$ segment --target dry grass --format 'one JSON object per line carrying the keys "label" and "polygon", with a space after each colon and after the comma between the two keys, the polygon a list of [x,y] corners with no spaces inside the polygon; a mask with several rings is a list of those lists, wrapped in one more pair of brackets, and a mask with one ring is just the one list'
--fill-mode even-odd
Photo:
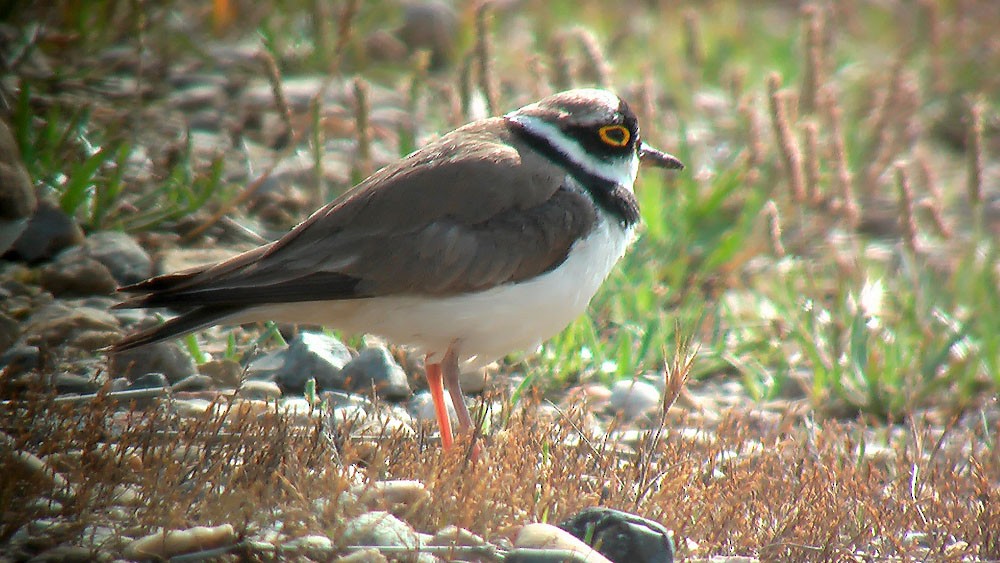
{"label": "dry grass", "polygon": [[[935,421],[912,420],[909,427],[868,428],[861,424],[811,424],[808,420],[761,410],[723,413],[712,418],[672,409],[666,425],[635,434],[581,435],[587,415],[577,409],[556,420],[539,417],[534,404],[512,413],[506,426],[490,435],[482,463],[468,463],[463,447],[444,452],[424,434],[417,437],[345,438],[342,428],[329,433],[329,420],[303,425],[270,410],[222,400],[215,409],[194,418],[172,414],[169,400],[131,411],[119,410],[105,399],[78,407],[59,406],[40,396],[4,407],[0,425],[12,437],[12,449],[3,449],[3,467],[18,468],[11,452],[31,452],[69,483],[57,496],[51,482],[25,470],[6,471],[0,485],[3,512],[0,540],[6,542],[24,523],[51,516],[38,499],[63,498],[57,515],[64,524],[34,538],[31,547],[83,542],[96,526],[108,526],[120,535],[140,536],[156,529],[231,523],[243,538],[256,538],[279,522],[289,538],[317,532],[336,539],[346,518],[374,507],[342,494],[357,480],[356,467],[365,467],[363,482],[386,479],[418,479],[429,488],[430,501],[395,508],[420,531],[433,532],[451,523],[491,538],[510,536],[515,526],[532,521],[558,521],[587,506],[602,505],[631,511],[661,521],[677,535],[681,556],[734,553],[774,560],[821,560],[899,556],[943,560],[1000,558],[1000,488],[1000,454],[988,445],[996,438],[996,421],[961,417],[942,426]],[[136,494],[133,501],[115,500],[124,486]]]}

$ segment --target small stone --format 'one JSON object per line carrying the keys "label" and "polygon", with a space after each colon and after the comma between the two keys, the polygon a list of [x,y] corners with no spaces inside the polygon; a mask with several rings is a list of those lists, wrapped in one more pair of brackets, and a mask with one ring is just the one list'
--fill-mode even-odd
{"label": "small stone", "polygon": [[80,244],[84,239],[83,232],[75,220],[67,215],[55,204],[46,200],[41,200],[26,227],[11,249],[14,254],[25,262],[34,263],[53,257],[63,249]]}
{"label": "small stone", "polygon": [[55,376],[53,382],[56,391],[61,394],[86,394],[95,393],[100,387],[97,382],[87,377],[69,373],[62,373]]}
{"label": "small stone", "polygon": [[281,546],[284,553],[289,551],[305,556],[315,560],[328,560],[334,550],[334,545],[331,539],[322,535],[309,535],[300,537],[285,543]]}
{"label": "small stone", "polygon": [[411,392],[405,372],[393,358],[388,349],[382,346],[362,349],[358,356],[344,365],[340,373],[339,379],[343,382],[342,387],[346,390],[364,393],[374,389],[379,396],[388,400],[399,400],[409,397]]}
{"label": "small stone", "polygon": [[188,392],[209,390],[215,388],[215,381],[210,377],[199,374],[193,374],[171,385],[171,390],[175,392]]}
{"label": "small stone", "polygon": [[4,254],[24,232],[37,205],[35,191],[19,150],[17,142],[5,120],[0,119],[0,257]]}
{"label": "small stone", "polygon": [[236,388],[241,384],[241,380],[243,373],[243,367],[237,362],[231,359],[221,359],[219,360],[210,360],[199,365],[198,370],[200,374],[210,377],[218,385],[224,387]]}
{"label": "small stone", "polygon": [[345,345],[335,338],[321,333],[302,331],[289,344],[288,348],[264,356],[252,362],[248,368],[251,378],[274,381],[288,394],[299,394],[303,392],[307,381],[311,378],[316,380],[317,391],[330,388],[338,387],[340,371],[351,359],[351,354]]}
{"label": "small stone", "polygon": [[38,368],[41,362],[41,353],[39,348],[35,346],[23,345],[19,345],[10,348],[0,356],[0,368],[5,376],[12,377],[21,374],[29,372]]}
{"label": "small stone", "polygon": [[133,485],[116,485],[111,493],[110,498],[115,504],[123,506],[137,506],[142,503],[143,497],[138,488]]}
{"label": "small stone", "polygon": [[118,285],[133,284],[153,276],[153,266],[151,257],[134,238],[125,233],[116,231],[107,231],[93,234],[88,237],[81,248],[81,252],[103,264]]}
{"label": "small stone", "polygon": [[48,549],[31,558],[32,563],[58,563],[72,563],[76,562],[83,563],[94,561],[108,561],[112,559],[109,554],[100,554],[91,548],[80,546],[73,546],[65,545]]}
{"label": "small stone", "polygon": [[133,381],[146,374],[155,373],[164,375],[168,382],[177,382],[197,372],[196,366],[192,358],[174,341],[156,342],[139,348],[115,353],[111,355],[109,365],[110,374],[114,377],[126,377]]}
{"label": "small stone", "polygon": [[107,312],[89,307],[71,307],[59,302],[54,302],[41,308],[31,315],[24,326],[23,338],[26,344],[42,347],[53,348],[62,345],[73,340],[76,335],[86,331],[93,330],[108,332],[119,330],[117,320]]}
{"label": "small stone", "polygon": [[122,377],[118,377],[111,380],[110,388],[110,392],[115,392],[127,390],[130,387],[131,383],[127,378]]}
{"label": "small stone", "polygon": [[[311,403],[303,397],[293,396],[288,396],[280,401],[278,411],[292,418],[295,422],[307,424],[317,417],[321,416],[323,409],[316,404]],[[253,401],[263,403],[265,401]]]}
{"label": "small stone", "polygon": [[378,549],[372,548],[357,551],[345,556],[335,559],[333,563],[388,563],[388,560]]}
{"label": "small stone", "polygon": [[430,499],[430,493],[422,482],[414,480],[389,480],[385,481],[377,481],[357,486],[353,489],[360,501],[369,506],[378,506],[393,509],[404,507],[413,507]]}
{"label": "small stone", "polygon": [[602,507],[592,507],[584,510],[558,525],[581,540],[589,539],[591,544],[597,547],[598,551],[614,563],[672,563],[674,558],[674,548],[671,533],[659,523],[629,513]]}
{"label": "small stone", "polygon": [[181,416],[192,417],[202,415],[208,411],[212,406],[214,402],[204,399],[175,399],[172,404],[175,411]]}
{"label": "small stone", "polygon": [[591,563],[611,563],[609,560],[582,541],[568,532],[555,526],[542,523],[532,523],[522,527],[514,542],[515,550],[508,554],[506,562],[526,562],[532,560],[521,556],[517,552],[517,548],[560,550],[568,551],[586,557],[579,560]]}
{"label": "small stone", "polygon": [[208,108],[219,108],[224,106],[226,98],[222,83],[203,82],[189,85],[176,90],[167,98],[168,105],[187,112]]}
{"label": "small stone", "polygon": [[65,297],[112,294],[118,285],[106,267],[95,259],[85,256],[75,248],[61,254],[52,262],[42,267],[39,271],[39,284],[54,295]]}
{"label": "small stone", "polygon": [[165,375],[158,373],[147,373],[135,379],[130,386],[131,389],[141,389],[164,388],[170,387],[170,383]]}
{"label": "small stone", "polygon": [[238,538],[232,525],[226,524],[214,527],[195,527],[185,530],[161,531],[133,541],[124,549],[123,556],[132,559],[160,559],[197,551],[221,547],[235,543]]}
{"label": "small stone", "polygon": [[12,347],[17,341],[20,336],[21,332],[18,321],[0,310],[0,354],[2,354]]}
{"label": "small stone", "polygon": [[400,547],[414,550],[412,557],[406,557],[403,553],[393,555],[405,561],[415,561],[418,554],[416,550],[419,549],[419,539],[416,533],[409,525],[388,512],[380,511],[371,511],[363,514],[350,520],[346,523],[342,537],[342,542],[347,545],[370,546],[387,546]]}
{"label": "small stone", "polygon": [[633,420],[657,407],[660,403],[660,392],[652,384],[641,381],[625,380],[618,380],[612,387],[609,405],[613,412],[620,414],[626,421]]}
{"label": "small stone", "polygon": [[270,381],[252,380],[246,380],[237,389],[237,395],[245,399],[274,400],[282,397],[282,392],[279,386],[275,383]]}
{"label": "small stone", "polygon": [[[436,412],[432,397],[429,391],[423,391],[418,393],[409,401],[408,410],[415,420],[422,422],[436,421]],[[446,393],[444,397],[445,404],[453,424],[457,422],[457,417],[450,394]]]}
{"label": "small stone", "polygon": [[435,533],[432,538],[428,541],[428,545],[435,546],[485,547],[489,545],[486,540],[468,530],[453,525],[449,525]]}

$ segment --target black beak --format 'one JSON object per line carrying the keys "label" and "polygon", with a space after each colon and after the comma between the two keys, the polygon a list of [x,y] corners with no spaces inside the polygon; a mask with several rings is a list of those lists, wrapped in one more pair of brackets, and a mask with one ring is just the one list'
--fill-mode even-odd
{"label": "black beak", "polygon": [[684,168],[683,164],[680,160],[673,156],[658,150],[645,143],[641,143],[639,149],[639,155],[641,162],[668,169],[675,169],[679,170]]}

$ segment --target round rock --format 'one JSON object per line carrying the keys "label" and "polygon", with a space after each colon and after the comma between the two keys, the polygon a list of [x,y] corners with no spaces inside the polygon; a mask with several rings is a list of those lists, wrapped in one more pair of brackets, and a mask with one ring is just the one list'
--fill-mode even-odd
{"label": "round rock", "polygon": [[603,555],[614,563],[672,563],[674,559],[674,547],[670,532],[661,524],[633,514],[602,507],[594,507],[585,509],[558,525],[581,540],[588,540]]}
{"label": "round rock", "polygon": [[370,511],[350,520],[346,523],[342,537],[343,543],[347,545],[370,546],[387,546],[400,547],[414,550],[414,558],[405,560],[416,560],[416,551],[419,547],[419,539],[416,532],[409,525],[390,513],[382,511]]}
{"label": "round rock", "polygon": [[54,203],[43,200],[38,203],[34,214],[28,222],[27,226],[13,245],[12,250],[18,257],[27,262],[38,262],[53,257],[63,249],[80,244],[84,239],[83,232],[75,220],[67,215]]}
{"label": "round rock", "polygon": [[609,401],[609,405],[612,411],[619,414],[626,420],[632,420],[648,412],[660,403],[660,392],[652,384],[641,381],[625,380],[619,380],[612,386]]}
{"label": "round rock", "polygon": [[4,254],[24,232],[37,204],[34,188],[19,151],[17,143],[6,121],[0,119],[0,255]]}
{"label": "round rock", "polygon": [[87,238],[82,248],[81,252],[103,264],[116,282],[120,285],[133,284],[153,276],[153,264],[149,255],[132,237],[125,233],[114,231],[94,233]]}
{"label": "round rock", "polygon": [[58,296],[64,297],[98,295],[107,295],[113,293],[117,287],[117,283],[105,265],[95,259],[85,255],[74,248],[60,254],[53,262],[42,267],[39,271],[39,282],[45,289]]}
{"label": "round rock", "polygon": [[133,381],[146,374],[155,373],[164,375],[170,384],[178,382],[197,372],[194,361],[176,342],[166,341],[147,345],[140,348],[127,350],[113,354],[110,359],[109,368],[112,377],[125,377]]}
{"label": "round rock", "polygon": [[271,380],[278,384],[286,394],[303,393],[307,381],[311,378],[315,378],[317,390],[339,387],[341,370],[351,359],[351,354],[348,348],[334,337],[321,333],[302,331],[289,344],[288,348],[267,354],[255,360],[249,365],[248,370],[251,378]]}
{"label": "round rock", "polygon": [[400,400],[410,396],[411,390],[405,373],[401,366],[394,360],[388,349],[382,346],[376,346],[361,350],[358,356],[343,366],[339,376],[343,389],[362,393],[374,389],[378,396],[391,400]]}

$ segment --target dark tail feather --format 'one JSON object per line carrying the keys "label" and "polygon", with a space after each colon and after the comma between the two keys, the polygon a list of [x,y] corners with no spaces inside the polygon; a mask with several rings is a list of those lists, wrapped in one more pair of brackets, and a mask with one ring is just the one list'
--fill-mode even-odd
{"label": "dark tail feather", "polygon": [[203,307],[188,311],[159,325],[132,334],[110,347],[108,351],[113,354],[187,334],[191,332],[217,324],[224,319],[240,311],[242,307],[227,306],[229,307]]}

